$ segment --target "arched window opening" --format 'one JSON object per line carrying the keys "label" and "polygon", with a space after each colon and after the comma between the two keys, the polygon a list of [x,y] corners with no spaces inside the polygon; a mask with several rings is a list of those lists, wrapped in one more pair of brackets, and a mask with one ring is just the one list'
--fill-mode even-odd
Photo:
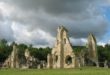
{"label": "arched window opening", "polygon": [[72,64],[72,57],[68,55],[65,60],[66,64],[68,65]]}

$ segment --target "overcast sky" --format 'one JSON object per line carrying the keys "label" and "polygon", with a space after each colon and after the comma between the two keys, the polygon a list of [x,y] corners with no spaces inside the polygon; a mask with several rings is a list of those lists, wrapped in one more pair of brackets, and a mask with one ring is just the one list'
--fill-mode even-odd
{"label": "overcast sky", "polygon": [[53,46],[56,38],[57,30],[58,26],[62,25],[66,27],[68,29],[69,33],[68,33],[70,37],[72,45],[85,45],[87,37],[89,33],[93,33],[96,36],[98,44],[100,44],[102,45],[110,42],[110,0],[0,0],[0,39],[6,38],[9,42],[15,41],[18,43],[34,44],[32,45],[39,47],[44,46]]}

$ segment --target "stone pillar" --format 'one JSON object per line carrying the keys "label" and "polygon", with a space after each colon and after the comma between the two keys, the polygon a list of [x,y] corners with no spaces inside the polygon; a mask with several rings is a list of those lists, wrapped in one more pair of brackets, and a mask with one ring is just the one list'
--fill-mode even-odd
{"label": "stone pillar", "polygon": [[97,43],[96,39],[94,35],[90,33],[88,37],[88,52],[89,56],[88,57],[92,62],[96,64],[97,68],[99,66],[98,61],[97,48]]}
{"label": "stone pillar", "polygon": [[30,53],[28,49],[26,49],[24,54],[26,59],[26,65],[29,69],[30,64],[29,66],[30,62],[30,57],[31,59]]}
{"label": "stone pillar", "polygon": [[48,54],[47,59],[47,68],[52,68],[53,67],[53,63],[52,65],[53,62],[52,59],[52,55],[50,54]]}
{"label": "stone pillar", "polygon": [[107,61],[108,60],[105,60],[104,65],[105,68],[108,68]]}

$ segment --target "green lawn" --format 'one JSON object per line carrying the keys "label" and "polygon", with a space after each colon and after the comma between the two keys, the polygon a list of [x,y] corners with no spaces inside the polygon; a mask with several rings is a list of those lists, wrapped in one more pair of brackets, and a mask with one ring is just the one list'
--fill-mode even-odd
{"label": "green lawn", "polygon": [[29,69],[25,70],[17,69],[1,69],[0,71],[0,75],[110,75],[110,69],[100,68],[91,68],[93,67],[89,68],[91,67],[87,68],[75,69],[38,69],[40,70],[36,69]]}

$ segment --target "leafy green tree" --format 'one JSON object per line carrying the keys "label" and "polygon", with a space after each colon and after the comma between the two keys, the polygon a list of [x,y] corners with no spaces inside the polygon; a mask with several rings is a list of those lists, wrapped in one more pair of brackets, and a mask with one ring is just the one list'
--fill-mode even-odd
{"label": "leafy green tree", "polygon": [[46,62],[48,53],[52,52],[51,51],[51,48],[47,47],[45,48],[31,48],[29,49],[31,54],[32,55],[36,58],[40,60],[45,60]]}
{"label": "leafy green tree", "polygon": [[24,53],[27,47],[27,45],[25,44],[19,44],[18,46],[17,44],[18,52],[18,57],[21,58],[19,59],[24,58]]}
{"label": "leafy green tree", "polygon": [[7,57],[8,57],[12,50],[12,47],[10,46],[8,46],[7,41],[5,39],[1,39],[3,40],[0,40],[0,62],[4,62]]}

